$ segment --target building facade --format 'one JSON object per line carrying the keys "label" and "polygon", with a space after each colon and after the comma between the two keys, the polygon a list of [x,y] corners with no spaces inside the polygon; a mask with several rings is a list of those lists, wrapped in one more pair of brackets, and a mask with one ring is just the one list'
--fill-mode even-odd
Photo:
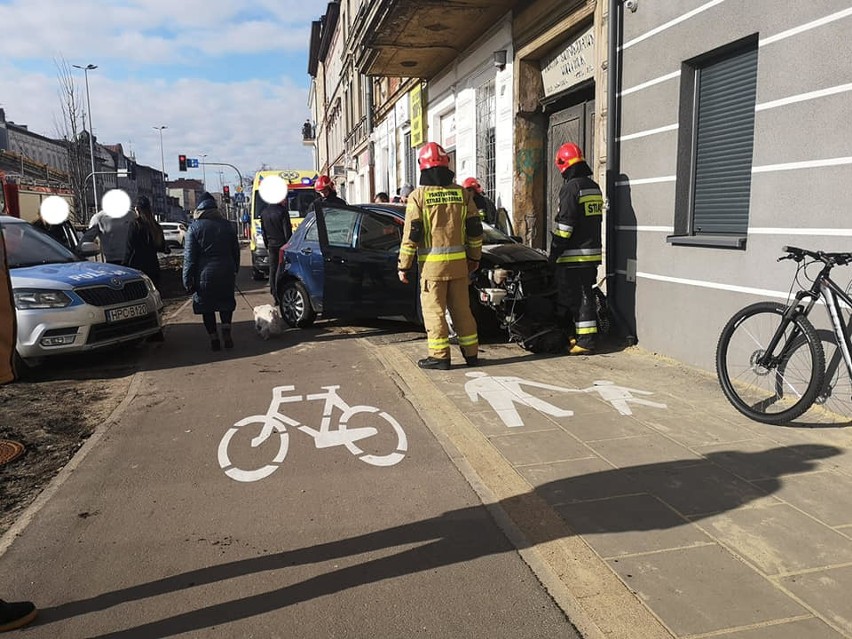
{"label": "building facade", "polygon": [[[618,327],[647,349],[713,370],[715,345],[725,320],[737,309],[764,296],[785,300],[792,276],[788,263],[775,263],[784,244],[843,251],[852,233],[836,211],[852,185],[852,133],[845,125],[852,113],[852,67],[848,66],[852,9],[848,0],[777,4],[764,0],[687,0],[677,3],[571,0],[472,0],[429,12],[417,0],[331,1],[321,22],[324,47],[312,47],[317,156],[320,170],[343,166],[339,175],[359,198],[416,182],[416,150],[427,140],[445,145],[459,180],[475,175],[513,220],[515,231],[531,246],[547,249],[561,180],[553,162],[557,148],[568,140],[579,144],[607,198],[605,217],[605,268],[598,274],[616,312]],[[369,141],[363,153],[361,122],[365,122]]]}
{"label": "building facade", "polygon": [[817,0],[807,3],[776,3],[765,1],[712,2],[694,0],[676,3],[637,3],[624,10],[618,140],[619,162],[611,213],[610,294],[625,322],[645,347],[712,370],[717,339],[727,319],[739,308],[762,299],[786,300],[795,270],[789,262],[776,262],[785,244],[829,251],[848,251],[852,229],[841,211],[852,189],[852,132],[846,124],[852,114],[852,43],[848,37],[852,24],[852,7],[847,0]]}

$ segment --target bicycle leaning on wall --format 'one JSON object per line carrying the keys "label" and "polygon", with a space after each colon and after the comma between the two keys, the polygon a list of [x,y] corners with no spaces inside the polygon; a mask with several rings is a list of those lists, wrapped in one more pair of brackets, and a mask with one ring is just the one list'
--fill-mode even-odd
{"label": "bicycle leaning on wall", "polygon": [[[824,405],[834,397],[845,405],[851,400],[848,382],[852,375],[852,345],[849,334],[852,323],[844,321],[841,303],[852,309],[852,298],[829,276],[834,267],[852,263],[852,253],[831,253],[788,246],[782,249],[786,254],[777,261],[791,259],[798,263],[794,284],[801,287],[787,305],[768,301],[755,303],[740,310],[728,321],[720,336],[716,353],[716,370],[725,396],[738,411],[756,421],[769,424],[783,424],[797,418],[815,404]],[[833,331],[818,331],[807,317],[820,299],[825,304]],[[807,288],[799,283],[800,274],[806,274],[807,267],[821,262],[820,271]],[[827,368],[821,333],[828,333],[826,340],[836,344],[837,348]],[[843,385],[838,385],[841,357],[845,365],[848,376]]]}

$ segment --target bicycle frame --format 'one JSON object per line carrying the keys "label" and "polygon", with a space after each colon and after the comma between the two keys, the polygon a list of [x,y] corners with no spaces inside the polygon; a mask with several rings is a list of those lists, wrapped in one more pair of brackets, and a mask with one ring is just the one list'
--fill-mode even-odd
{"label": "bicycle frame", "polygon": [[[823,300],[840,350],[850,378],[852,378],[852,341],[850,341],[849,330],[852,320],[849,325],[844,323],[841,310],[841,301],[852,309],[852,298],[832,280],[829,274],[834,265],[825,264],[810,289],[797,291],[794,302],[790,304],[784,314],[782,321],[769,344],[764,354],[757,363],[769,369],[778,365],[785,357],[789,348],[794,344],[798,335],[798,328],[789,338],[777,357],[771,356],[791,322],[797,316],[808,316],[819,298]],[[803,307],[802,302],[805,298],[809,298],[807,305]]]}

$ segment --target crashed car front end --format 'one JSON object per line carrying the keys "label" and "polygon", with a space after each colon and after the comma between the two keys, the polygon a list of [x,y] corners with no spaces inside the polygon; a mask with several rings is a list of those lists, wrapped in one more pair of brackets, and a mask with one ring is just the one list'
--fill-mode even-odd
{"label": "crashed car front end", "polygon": [[557,352],[567,344],[567,337],[558,324],[556,316],[556,285],[553,270],[544,252],[515,242],[484,246],[481,267],[474,275],[472,283],[479,304],[491,311],[498,329],[505,332],[509,340],[532,352]]}

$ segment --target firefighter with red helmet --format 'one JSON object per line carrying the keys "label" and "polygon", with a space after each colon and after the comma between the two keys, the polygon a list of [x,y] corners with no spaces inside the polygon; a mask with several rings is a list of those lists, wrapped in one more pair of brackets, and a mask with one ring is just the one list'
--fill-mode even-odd
{"label": "firefighter with red helmet", "polygon": [[592,178],[592,170],[585,161],[580,147],[570,142],[562,145],[557,151],[555,164],[565,180],[560,190],[558,206],[552,230],[549,260],[555,265],[557,289],[557,316],[571,336],[569,354],[587,354],[593,352],[596,346],[598,329],[595,297],[593,291],[598,267],[602,260],[601,228],[603,212],[603,199],[600,187]]}
{"label": "firefighter with red helmet", "polygon": [[463,187],[471,192],[475,204],[482,220],[494,226],[497,224],[497,210],[493,201],[485,195],[484,189],[475,177],[467,177],[462,184]]}
{"label": "firefighter with red helmet", "polygon": [[398,263],[399,279],[407,284],[417,261],[420,266],[420,295],[422,312],[428,340],[428,357],[418,361],[418,366],[427,369],[449,370],[450,366],[449,328],[445,314],[449,310],[463,356],[468,366],[478,365],[478,339],[476,323],[471,310],[468,285],[469,274],[478,268],[481,255],[483,230],[479,214],[470,192],[454,182],[454,174],[449,167],[449,156],[441,146],[434,142],[427,142],[419,152],[420,184],[408,197],[405,222]]}
{"label": "firefighter with red helmet", "polygon": [[332,205],[334,204],[343,205],[347,204],[345,200],[337,195],[334,183],[327,175],[321,175],[315,180],[314,188],[318,195],[317,199],[310,205],[309,210],[314,210],[314,205],[317,200],[325,204]]}

